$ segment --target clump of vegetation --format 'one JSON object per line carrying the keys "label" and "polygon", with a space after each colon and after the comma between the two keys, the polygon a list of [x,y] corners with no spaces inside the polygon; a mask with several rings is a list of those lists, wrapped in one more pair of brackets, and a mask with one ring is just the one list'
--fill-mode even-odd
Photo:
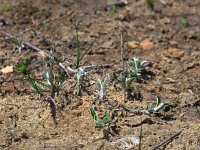
{"label": "clump of vegetation", "polygon": [[129,91],[131,91],[132,86],[131,88],[132,83],[134,80],[134,78],[130,77],[126,77],[128,76],[123,73],[121,73],[119,79],[119,81],[123,89],[123,93],[124,101],[125,103],[127,98],[128,99],[130,94]]}
{"label": "clump of vegetation", "polygon": [[156,103],[154,107],[152,103],[149,105],[147,105],[146,111],[149,113],[156,113],[160,111],[162,109],[166,108],[168,105],[166,103],[162,103],[160,97],[156,96]]}
{"label": "clump of vegetation", "polygon": [[95,127],[98,128],[103,128],[107,126],[115,126],[115,124],[117,120],[117,118],[116,118],[112,120],[110,117],[110,113],[109,111],[105,111],[102,117],[100,117],[94,109],[94,107],[90,107],[90,114],[91,114],[93,119],[95,123]]}
{"label": "clump of vegetation", "polygon": [[109,139],[109,134],[111,133],[110,130],[111,128],[114,132],[114,130],[116,127],[116,123],[118,119],[119,116],[117,115],[113,117],[112,118],[109,111],[105,111],[102,117],[100,117],[94,109],[94,107],[90,107],[90,113],[95,123],[95,128],[105,129],[103,130],[104,138]]}
{"label": "clump of vegetation", "polygon": [[56,93],[60,93],[59,92],[60,87],[64,84],[65,81],[64,74],[60,73],[57,77],[53,72],[53,63],[51,63],[51,65],[48,70],[48,71],[43,73],[42,75],[43,81],[40,81],[31,77],[27,69],[28,61],[27,57],[26,59],[25,57],[19,65],[17,70],[24,75],[24,77],[31,85],[33,89],[36,93],[41,94],[46,92],[50,92],[51,97],[54,98]]}
{"label": "clump of vegetation", "polygon": [[40,95],[40,96],[44,96],[44,100],[48,101],[50,103],[51,113],[55,123],[56,123],[56,117],[57,105],[54,99],[55,99],[56,95],[60,95],[59,94],[62,89],[60,88],[64,85],[66,78],[66,74],[63,72],[58,72],[57,76],[53,71],[54,65],[52,61],[48,70],[42,74],[42,80],[37,79],[31,76],[28,70],[28,68],[27,66],[29,62],[29,60],[28,58],[24,58],[20,64],[18,66],[17,70],[21,73],[22,73],[26,81],[27,80],[29,82],[32,87],[33,91]]}
{"label": "clump of vegetation", "polygon": [[34,91],[38,93],[39,94],[41,94],[43,92],[43,88],[42,88],[43,86],[34,79],[32,78],[28,72],[28,66],[27,68],[29,61],[29,59],[27,58],[23,58],[22,62],[18,65],[18,69],[17,67],[18,72],[22,73],[24,77],[31,85]]}
{"label": "clump of vegetation", "polygon": [[124,97],[124,101],[126,101],[126,99],[130,98],[132,94],[131,95],[132,91],[132,85],[133,81],[137,81],[141,79],[142,77],[142,72],[144,71],[145,67],[149,66],[151,64],[150,61],[140,61],[139,58],[134,57],[128,62],[129,66],[128,71],[126,74],[125,71],[120,74],[119,81],[123,89]]}
{"label": "clump of vegetation", "polygon": [[129,70],[129,71],[131,78],[133,78],[135,80],[141,79],[142,71],[143,71],[145,67],[149,66],[151,64],[150,61],[145,61],[147,60],[143,61],[140,61],[139,58],[133,57],[128,63],[130,67]]}

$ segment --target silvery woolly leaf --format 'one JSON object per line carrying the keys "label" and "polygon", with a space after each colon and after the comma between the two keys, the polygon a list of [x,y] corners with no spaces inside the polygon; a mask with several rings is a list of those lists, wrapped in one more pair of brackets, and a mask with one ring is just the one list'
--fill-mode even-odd
{"label": "silvery woolly leaf", "polygon": [[134,57],[127,63],[130,65],[136,69],[137,69],[140,64],[139,58]]}
{"label": "silvery woolly leaf", "polygon": [[83,68],[79,68],[77,69],[76,70],[76,74],[78,82],[82,79],[80,78],[84,78],[82,77],[85,76],[87,74]]}
{"label": "silvery woolly leaf", "polygon": [[60,79],[58,83],[58,86],[63,86],[65,82],[65,80],[64,79]]}
{"label": "silvery woolly leaf", "polygon": [[158,96],[156,96],[156,106],[154,107],[158,107],[161,101],[160,97]]}
{"label": "silvery woolly leaf", "polygon": [[103,88],[102,87],[101,81],[98,77],[97,82],[97,87],[99,91]]}
{"label": "silvery woolly leaf", "polygon": [[130,87],[134,79],[135,78],[126,78],[126,87]]}
{"label": "silvery woolly leaf", "polygon": [[48,70],[48,71],[42,74],[42,77],[47,80],[47,84],[50,85],[54,82],[55,78],[55,75],[54,77],[53,73],[51,69]]}
{"label": "silvery woolly leaf", "polygon": [[49,91],[49,88],[46,86],[37,82],[38,81],[35,81],[33,87],[35,91],[40,92],[44,92]]}
{"label": "silvery woolly leaf", "polygon": [[140,62],[140,67],[141,67],[143,68],[148,66],[152,63],[150,61],[144,61]]}
{"label": "silvery woolly leaf", "polygon": [[160,103],[156,108],[155,106],[154,111],[157,112],[163,108],[164,108],[165,104],[166,103]]}

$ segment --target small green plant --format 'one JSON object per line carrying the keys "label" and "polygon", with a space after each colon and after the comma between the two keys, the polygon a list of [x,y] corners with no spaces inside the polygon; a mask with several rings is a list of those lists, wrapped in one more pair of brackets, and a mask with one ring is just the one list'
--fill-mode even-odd
{"label": "small green plant", "polygon": [[41,94],[45,92],[49,92],[51,93],[51,97],[53,98],[55,97],[55,93],[57,93],[59,92],[59,88],[63,85],[65,81],[64,74],[60,73],[57,77],[53,72],[53,64],[51,64],[51,65],[47,72],[43,73],[42,76],[44,81],[39,81],[31,77],[29,73],[28,72],[27,66],[28,64],[28,58],[24,58],[20,64],[18,66],[17,70],[24,75],[24,77],[31,85],[33,89],[36,93]]}
{"label": "small green plant", "polygon": [[131,85],[134,79],[134,78],[127,77],[127,76],[122,73],[121,72],[119,79],[119,80],[121,84],[124,89],[128,89],[131,88]]}
{"label": "small green plant", "polygon": [[143,61],[140,61],[139,58],[133,57],[128,63],[130,66],[129,71],[131,78],[135,79],[136,80],[140,79],[141,77],[142,69],[143,69],[148,66],[150,65],[150,61],[145,61],[147,60]]}
{"label": "small green plant", "polygon": [[49,27],[49,23],[43,23],[42,25],[45,30],[48,30],[50,26]]}
{"label": "small green plant", "polygon": [[42,74],[43,79],[46,80],[46,83],[41,83],[42,86],[43,84],[43,91],[50,92],[51,92],[51,97],[53,98],[55,97],[55,93],[59,93],[59,91],[60,87],[64,85],[65,82],[64,73],[59,73],[57,77],[53,72],[53,68],[54,67],[50,66],[49,70],[46,72]]}
{"label": "small green plant", "polygon": [[105,87],[107,82],[108,82],[108,79],[106,78],[104,79],[97,79],[97,90],[100,100],[104,100],[106,93],[108,93],[108,89]]}
{"label": "small green plant", "polygon": [[3,6],[3,10],[4,12],[8,12],[12,9],[11,5],[7,3],[8,4],[4,4]]}
{"label": "small green plant", "polygon": [[116,117],[113,119],[111,119],[110,114],[110,112],[109,111],[105,111],[102,117],[100,117],[94,109],[94,107],[90,107],[90,114],[91,114],[93,119],[95,123],[95,127],[98,128],[112,127],[115,126],[116,120],[117,122],[118,117]]}
{"label": "small green plant", "polygon": [[79,68],[77,69],[76,70],[76,77],[77,81],[74,93],[75,95],[79,95],[80,96],[81,95],[81,91],[84,80],[85,76],[86,78],[87,73],[83,68]]}
{"label": "small green plant", "polygon": [[18,66],[17,71],[23,74],[24,75],[26,75],[28,73],[27,66],[29,62],[29,59],[26,57],[22,59],[22,61]]}
{"label": "small green plant", "polygon": [[127,63],[129,64],[129,68],[127,73],[125,73],[125,69],[122,70],[124,71],[120,74],[119,81],[123,89],[124,101],[125,103],[126,101],[126,99],[132,97],[132,88],[131,86],[133,81],[137,81],[137,80],[141,79],[142,75],[142,72],[144,69],[146,67],[151,64],[150,63],[149,61],[140,61],[138,58],[134,57]]}
{"label": "small green plant", "polygon": [[124,103],[126,101],[127,97],[126,92],[128,95],[127,90],[128,92],[131,88],[132,83],[134,80],[135,79],[131,77],[127,77],[126,75],[123,74],[125,73],[121,73],[119,79],[121,85],[123,89],[124,97]]}
{"label": "small green plant", "polygon": [[47,72],[44,72],[42,75],[42,81],[38,79],[33,78],[28,71],[27,67],[28,63],[28,59],[26,58],[24,58],[20,64],[18,66],[17,70],[21,73],[22,73],[25,79],[26,80],[30,83],[34,92],[35,92],[44,98],[45,95],[45,100],[49,102],[50,104],[51,111],[51,115],[55,123],[57,123],[56,119],[57,103],[56,105],[54,98],[57,96],[55,95],[59,95],[59,92],[63,90],[61,88],[64,84],[66,79],[65,72],[61,72],[59,71],[57,75],[53,72],[53,69],[54,65],[52,61],[50,64],[50,66]]}
{"label": "small green plant", "polygon": [[165,108],[167,105],[166,103],[161,103],[161,101],[160,97],[156,96],[156,104],[154,107],[152,103],[149,105],[147,104],[146,112],[147,111],[149,113],[156,113],[160,111],[160,110]]}
{"label": "small green plant", "polygon": [[152,11],[154,7],[154,0],[146,0],[146,2],[148,6]]}
{"label": "small green plant", "polygon": [[180,22],[183,27],[188,27],[189,26],[189,22],[187,18],[182,18],[181,17]]}
{"label": "small green plant", "polygon": [[29,61],[28,58],[23,58],[22,62],[18,65],[17,70],[18,72],[22,73],[24,77],[31,85],[34,91],[35,91],[39,94],[41,93],[43,88],[42,89],[42,85],[41,85],[34,79],[29,75],[27,67]]}
{"label": "small green plant", "polygon": [[111,12],[113,16],[116,12],[117,14],[117,8],[115,4],[112,4],[111,7]]}

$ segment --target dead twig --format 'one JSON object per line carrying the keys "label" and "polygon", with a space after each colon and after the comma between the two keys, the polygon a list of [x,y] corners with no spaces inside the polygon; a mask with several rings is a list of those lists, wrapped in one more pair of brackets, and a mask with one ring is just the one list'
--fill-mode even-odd
{"label": "dead twig", "polygon": [[80,62],[86,54],[88,54],[91,49],[95,43],[97,38],[95,38],[93,42],[91,44],[88,49],[87,48],[85,52],[79,59]]}
{"label": "dead twig", "polygon": [[95,64],[87,66],[84,66],[81,68],[86,69],[90,69],[103,68],[110,67],[114,65],[113,63],[109,64],[99,64],[95,65]]}
{"label": "dead twig", "polygon": [[159,147],[164,146],[170,143],[173,139],[179,135],[180,135],[183,130],[182,128],[181,130],[174,134],[170,137],[166,139],[162,142],[154,147],[152,150],[157,150]]}
{"label": "dead twig", "polygon": [[119,106],[121,107],[126,111],[130,113],[137,114],[143,114],[150,115],[150,113],[146,110],[138,110],[132,109],[125,105],[121,104]]}
{"label": "dead twig", "polygon": [[[28,42],[22,40],[23,45],[34,50],[40,52],[38,51],[43,51],[41,50],[35,46]],[[18,38],[17,37],[3,31],[0,31],[0,33],[9,38],[18,40]]]}
{"label": "dead twig", "polygon": [[48,96],[47,102],[48,101],[50,105],[49,104],[51,111],[51,115],[53,119],[55,124],[57,124],[56,115],[57,109],[55,101],[51,96]]}
{"label": "dead twig", "polygon": [[[124,58],[125,60],[124,47],[124,41],[125,33],[126,33],[124,29],[121,27],[120,28],[120,51],[121,55],[120,53],[121,57],[121,63],[122,73],[124,77],[125,75],[125,65]],[[124,87],[123,90],[124,104],[126,101],[126,91]]]}

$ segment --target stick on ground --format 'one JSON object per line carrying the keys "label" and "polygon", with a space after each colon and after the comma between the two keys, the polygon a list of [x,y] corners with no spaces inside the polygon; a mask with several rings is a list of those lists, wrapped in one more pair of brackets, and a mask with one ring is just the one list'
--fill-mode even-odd
{"label": "stick on ground", "polygon": [[168,144],[176,137],[181,134],[181,133],[183,129],[181,129],[181,130],[174,134],[170,137],[166,139],[162,142],[154,147],[152,150],[157,150],[159,147],[164,146]]}

